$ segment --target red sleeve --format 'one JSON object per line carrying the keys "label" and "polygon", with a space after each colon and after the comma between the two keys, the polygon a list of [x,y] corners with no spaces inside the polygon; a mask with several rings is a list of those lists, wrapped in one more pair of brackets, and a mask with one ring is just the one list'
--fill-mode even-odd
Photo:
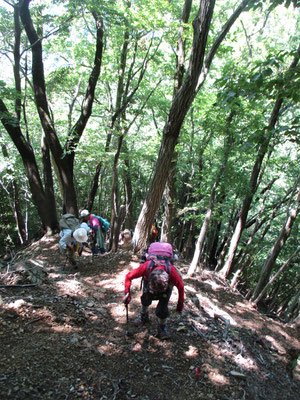
{"label": "red sleeve", "polygon": [[170,279],[171,283],[175,285],[177,287],[178,293],[178,302],[183,302],[184,300],[184,285],[182,279],[180,275],[177,271],[175,267],[172,264],[171,266]]}
{"label": "red sleeve", "polygon": [[125,279],[125,294],[129,292],[130,291],[131,283],[132,280],[143,276],[145,275],[146,268],[147,266],[147,262],[142,264],[137,268],[133,269],[133,270],[126,274]]}

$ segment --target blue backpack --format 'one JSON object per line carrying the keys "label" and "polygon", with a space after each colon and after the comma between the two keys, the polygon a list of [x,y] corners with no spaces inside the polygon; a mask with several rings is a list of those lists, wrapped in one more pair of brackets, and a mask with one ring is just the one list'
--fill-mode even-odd
{"label": "blue backpack", "polygon": [[93,218],[97,218],[99,220],[101,227],[102,231],[106,232],[108,231],[110,226],[109,222],[105,219],[99,216],[95,215],[94,214]]}

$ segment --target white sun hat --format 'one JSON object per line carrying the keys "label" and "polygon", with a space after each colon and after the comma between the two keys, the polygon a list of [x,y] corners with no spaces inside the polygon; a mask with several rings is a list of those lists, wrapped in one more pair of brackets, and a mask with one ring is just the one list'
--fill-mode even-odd
{"label": "white sun hat", "polygon": [[90,215],[90,212],[87,210],[85,209],[80,212],[80,217],[84,217]]}
{"label": "white sun hat", "polygon": [[82,243],[87,241],[88,239],[87,233],[86,229],[82,228],[79,228],[74,231],[73,236],[76,241]]}
{"label": "white sun hat", "polygon": [[84,222],[80,224],[80,228],[82,228],[86,230],[87,234],[89,234],[91,230],[91,229],[88,225],[88,224]]}

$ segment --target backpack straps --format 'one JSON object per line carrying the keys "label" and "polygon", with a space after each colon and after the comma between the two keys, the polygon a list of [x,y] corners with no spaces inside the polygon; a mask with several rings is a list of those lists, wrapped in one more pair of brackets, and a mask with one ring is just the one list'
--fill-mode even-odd
{"label": "backpack straps", "polygon": [[[164,266],[165,271],[170,275],[171,271],[171,266],[170,261],[168,257],[160,256],[156,256],[154,257],[158,260],[150,259],[150,261],[147,266],[147,271],[149,271],[149,276],[153,270],[157,267],[162,266]],[[163,261],[161,263],[157,262],[159,261]]]}

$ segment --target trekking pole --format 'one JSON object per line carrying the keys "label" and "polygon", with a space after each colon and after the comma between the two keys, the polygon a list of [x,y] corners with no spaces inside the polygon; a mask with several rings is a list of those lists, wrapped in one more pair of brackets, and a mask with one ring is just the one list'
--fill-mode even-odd
{"label": "trekking pole", "polygon": [[76,246],[75,253],[75,257],[79,256],[78,255],[79,247],[79,243],[77,243]]}
{"label": "trekking pole", "polygon": [[123,301],[124,304],[126,309],[126,321],[127,329],[125,333],[126,336],[132,336],[132,331],[131,333],[128,329],[129,318],[128,313],[128,303],[126,301],[129,296],[129,293],[127,293],[124,298]]}

